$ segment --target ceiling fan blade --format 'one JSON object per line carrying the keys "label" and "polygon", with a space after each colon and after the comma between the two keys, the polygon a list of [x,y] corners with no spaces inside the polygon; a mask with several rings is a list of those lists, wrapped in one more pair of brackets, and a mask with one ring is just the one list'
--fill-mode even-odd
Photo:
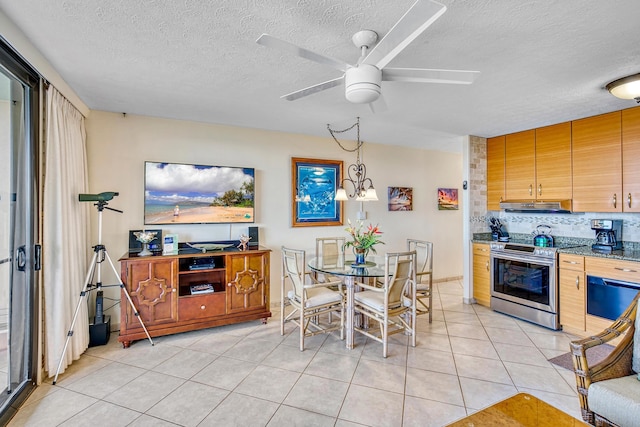
{"label": "ceiling fan blade", "polygon": [[446,11],[446,6],[430,0],[417,0],[414,4],[368,54],[363,61],[363,63],[370,64],[382,69]]}
{"label": "ceiling fan blade", "polygon": [[386,68],[382,70],[382,81],[389,81],[415,82],[430,83],[466,84],[471,84],[481,72],[476,71],[454,70],[424,69],[400,68]]}
{"label": "ceiling fan blade", "polygon": [[267,34],[262,34],[256,41],[258,44],[269,47],[278,49],[309,60],[325,65],[327,65],[344,72],[348,65],[344,61],[340,61],[314,52],[277,38]]}
{"label": "ceiling fan blade", "polygon": [[334,79],[321,83],[296,91],[282,96],[280,97],[290,101],[297,100],[297,99],[314,94],[315,93],[338,86],[342,84],[345,76],[341,76],[341,77]]}
{"label": "ceiling fan blade", "polygon": [[389,109],[384,98],[382,94],[380,94],[380,96],[374,101],[368,104],[370,109],[373,114],[377,114],[385,112]]}

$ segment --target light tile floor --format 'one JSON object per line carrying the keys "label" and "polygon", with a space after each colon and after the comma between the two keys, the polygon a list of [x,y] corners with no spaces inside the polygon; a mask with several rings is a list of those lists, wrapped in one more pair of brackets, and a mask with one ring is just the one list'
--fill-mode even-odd
{"label": "light tile floor", "polygon": [[434,285],[434,320],[430,325],[424,315],[420,317],[417,348],[410,347],[404,335],[393,335],[388,359],[382,358],[381,344],[356,335],[356,349],[349,351],[336,335],[320,335],[306,340],[307,349],[300,353],[293,325],[289,325],[285,337],[279,334],[278,312],[265,326],[258,321],[156,338],[153,348],[147,341],[137,341],[124,350],[114,335],[107,345],[91,348],[62,375],[54,387],[50,381],[37,388],[9,425],[68,426],[293,426],[442,426],[519,392],[529,392],[579,419],[580,415],[573,373],[549,363],[547,359],[568,352],[571,336],[536,326],[492,311],[480,306],[462,304],[462,284],[457,280]]}

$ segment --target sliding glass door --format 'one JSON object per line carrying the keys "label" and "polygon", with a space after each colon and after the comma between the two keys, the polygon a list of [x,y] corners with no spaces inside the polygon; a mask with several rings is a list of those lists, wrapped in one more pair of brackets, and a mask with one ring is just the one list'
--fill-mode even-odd
{"label": "sliding glass door", "polygon": [[34,360],[36,349],[34,344],[36,285],[36,273],[39,255],[35,242],[37,238],[37,179],[36,156],[38,120],[38,76],[0,40],[0,393],[0,423],[15,410],[16,405],[33,382],[36,367]]}

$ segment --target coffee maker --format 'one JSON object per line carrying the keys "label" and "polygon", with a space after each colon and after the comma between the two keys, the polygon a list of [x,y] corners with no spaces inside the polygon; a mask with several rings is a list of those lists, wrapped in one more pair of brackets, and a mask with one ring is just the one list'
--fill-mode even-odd
{"label": "coffee maker", "polygon": [[596,242],[592,246],[592,250],[596,252],[606,253],[610,253],[613,251],[622,249],[622,220],[596,219],[591,219],[591,229],[596,232]]}

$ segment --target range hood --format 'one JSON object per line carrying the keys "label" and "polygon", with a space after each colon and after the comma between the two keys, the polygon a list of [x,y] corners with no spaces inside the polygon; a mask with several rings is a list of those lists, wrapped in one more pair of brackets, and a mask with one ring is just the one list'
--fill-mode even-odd
{"label": "range hood", "polygon": [[507,200],[500,203],[500,208],[506,212],[523,213],[572,213],[572,200],[566,200],[536,201],[534,200]]}

